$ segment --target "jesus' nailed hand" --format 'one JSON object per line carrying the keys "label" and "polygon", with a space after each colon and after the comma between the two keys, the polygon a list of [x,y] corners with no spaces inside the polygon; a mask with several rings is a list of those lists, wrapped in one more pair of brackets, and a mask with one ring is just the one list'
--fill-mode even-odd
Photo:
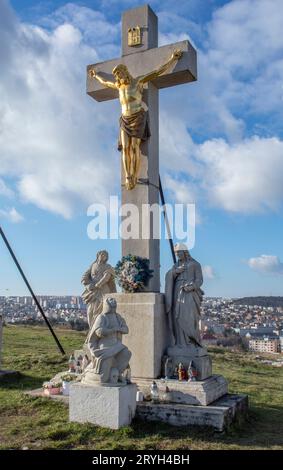
{"label": "jesus' nailed hand", "polygon": [[106,80],[99,75],[93,67],[89,71],[89,76],[99,81],[103,86],[115,89],[119,91],[119,98],[122,110],[122,114],[120,120],[120,132],[118,149],[122,151],[122,157],[124,170],[126,179],[125,184],[126,189],[131,190],[136,186],[138,179],[141,156],[141,150],[140,148],[141,142],[145,142],[150,136],[148,114],[142,106],[144,84],[152,81],[164,73],[172,65],[182,57],[182,50],[175,50],[167,62],[154,71],[135,77],[131,75],[126,65],[120,64],[115,67],[112,72],[116,82]]}

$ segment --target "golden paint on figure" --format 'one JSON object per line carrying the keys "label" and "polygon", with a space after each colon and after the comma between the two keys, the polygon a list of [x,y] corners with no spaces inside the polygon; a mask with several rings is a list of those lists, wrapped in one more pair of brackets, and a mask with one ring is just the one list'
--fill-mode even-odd
{"label": "golden paint on figure", "polygon": [[122,151],[122,160],[126,178],[125,185],[128,190],[133,189],[137,184],[139,172],[141,156],[141,142],[145,141],[150,137],[150,133],[148,119],[148,113],[143,109],[142,102],[144,85],[162,75],[173,63],[181,58],[182,54],[182,50],[175,50],[168,61],[158,69],[136,78],[132,77],[127,67],[122,64],[117,65],[112,72],[116,80],[115,82],[105,80],[97,74],[94,68],[89,71],[90,78],[96,78],[100,83],[109,88],[118,89],[122,113],[120,120],[120,132],[118,149]]}

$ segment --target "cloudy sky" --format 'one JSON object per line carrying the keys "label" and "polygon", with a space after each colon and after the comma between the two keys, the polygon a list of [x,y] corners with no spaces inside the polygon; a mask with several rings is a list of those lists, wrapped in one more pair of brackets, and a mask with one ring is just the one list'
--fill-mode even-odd
{"label": "cloudy sky", "polygon": [[[160,153],[161,171],[167,201],[183,203],[196,202],[197,212],[196,244],[191,254],[203,264],[205,276],[204,289],[207,295],[237,296],[248,295],[282,295],[283,271],[282,225],[283,187],[283,2],[279,0],[152,0],[150,4],[159,17],[159,45],[189,38],[198,50],[198,82],[160,91]],[[95,0],[67,1],[0,0],[0,221],[35,289],[40,294],[80,294],[80,275],[93,259],[97,250],[107,247],[113,264],[120,258],[120,242],[91,241],[87,236],[87,207],[94,202],[104,202],[112,195],[119,193],[119,175],[120,156],[116,150],[119,105],[117,101],[97,103],[85,94],[85,68],[87,64],[120,56],[121,10],[145,3],[132,0]],[[25,294],[25,289],[4,247],[0,242],[0,295]],[[161,245],[162,274],[172,264],[166,242]]]}

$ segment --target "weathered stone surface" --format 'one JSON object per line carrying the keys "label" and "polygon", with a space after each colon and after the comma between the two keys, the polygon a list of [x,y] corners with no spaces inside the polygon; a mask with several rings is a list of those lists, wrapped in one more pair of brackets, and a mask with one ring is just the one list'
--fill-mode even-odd
{"label": "weathered stone surface", "polygon": [[193,344],[189,344],[184,347],[174,346],[172,346],[168,347],[167,352],[168,356],[172,357],[176,356],[176,357],[180,356],[195,357],[202,357],[208,355],[207,349],[205,347],[201,347]]}
{"label": "weathered stone surface", "polygon": [[[247,415],[248,409],[248,395],[242,395],[228,394],[207,406],[199,406],[179,404],[154,404],[151,402],[141,402],[137,403],[136,414],[137,418],[147,421],[160,421],[165,422],[174,426],[186,426],[190,425],[203,426],[209,426],[219,431],[227,429],[231,424],[243,422]],[[61,401],[67,406],[69,402],[69,396],[58,395],[48,397],[50,400]],[[33,397],[41,397],[44,389],[31,390],[24,393]]]}
{"label": "weathered stone surface", "polygon": [[179,404],[154,404],[150,402],[137,403],[136,417],[145,421],[160,421],[175,426],[189,426],[191,425],[211,427],[218,431],[222,431],[228,428],[232,423],[242,421],[245,419],[248,409],[248,395],[237,395],[227,394],[212,404],[207,406],[199,406]]}
{"label": "weathered stone surface", "polygon": [[202,381],[212,376],[212,362],[211,358],[207,353],[205,348],[201,348],[192,346],[192,347],[189,346],[185,348],[169,347],[166,354],[172,358],[173,367],[175,367],[181,362],[187,369],[192,360],[198,373],[197,380]]}
{"label": "weathered stone surface", "polygon": [[127,294],[117,293],[110,295],[117,300],[117,311],[119,311],[127,323],[129,330],[129,335],[125,335],[124,343],[132,353],[130,364],[132,377],[151,378],[161,377],[161,360],[168,344],[168,334],[167,319],[164,310],[164,295],[153,293],[145,293]]}
{"label": "weathered stone surface", "polygon": [[137,388],[135,384],[131,384],[122,386],[92,386],[79,383],[75,383],[70,386],[69,404],[69,417],[70,421],[85,423],[87,422],[107,428],[116,429],[129,425],[135,415],[136,407],[136,394]]}
{"label": "weathered stone surface", "polygon": [[[122,16],[122,55],[135,54],[136,52],[140,52],[158,46],[158,18],[148,4],[143,6],[125,11]],[[128,29],[141,25],[142,29],[142,44],[138,46],[132,47],[128,45]]]}
{"label": "weathered stone surface", "polygon": [[[228,393],[228,382],[222,375],[214,375],[203,381],[187,382],[183,382],[176,380],[154,379],[158,387],[160,399],[164,396],[166,385],[169,389],[170,395],[170,402],[175,403],[194,405],[208,405]],[[145,397],[150,397],[150,388],[152,381],[144,379],[137,379],[136,382],[139,390],[143,392]]]}

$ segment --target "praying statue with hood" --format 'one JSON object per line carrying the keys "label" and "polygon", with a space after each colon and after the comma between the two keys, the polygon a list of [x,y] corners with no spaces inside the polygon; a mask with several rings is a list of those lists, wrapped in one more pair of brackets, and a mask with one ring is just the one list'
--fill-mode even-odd
{"label": "praying statue with hood", "polygon": [[204,293],[201,288],[203,280],[201,265],[196,260],[191,257],[186,245],[182,243],[178,243],[173,247],[177,257],[177,263],[167,272],[165,280],[165,292],[166,312],[169,318],[169,326],[173,341],[173,345],[183,348],[192,344],[196,346],[202,347],[201,343],[199,323],[201,314],[200,310]]}
{"label": "praying statue with hood", "polygon": [[91,384],[105,384],[118,385],[122,383],[126,383],[126,379],[123,375],[129,365],[129,361],[131,357],[131,353],[128,349],[122,342],[122,335],[128,334],[128,328],[126,323],[120,314],[116,312],[117,304],[115,298],[105,296],[103,303],[103,310],[95,319],[88,345],[91,355],[91,362],[86,368],[83,374],[82,383]]}

